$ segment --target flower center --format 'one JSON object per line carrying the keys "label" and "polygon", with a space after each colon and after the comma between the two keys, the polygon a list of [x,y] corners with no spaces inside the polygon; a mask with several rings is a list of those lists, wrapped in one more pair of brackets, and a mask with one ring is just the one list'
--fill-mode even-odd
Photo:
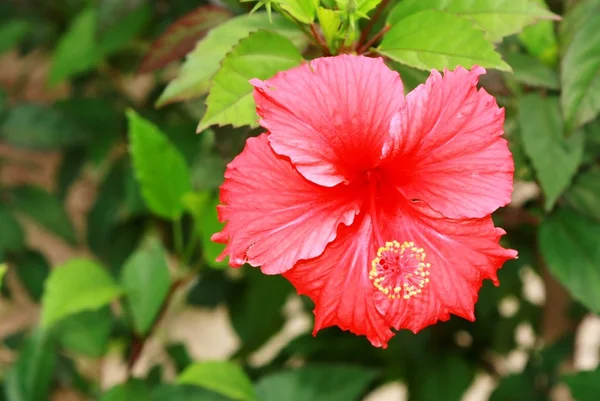
{"label": "flower center", "polygon": [[407,300],[416,295],[421,293],[426,284],[429,283],[429,272],[430,264],[425,262],[426,255],[423,249],[416,247],[413,242],[405,242],[401,244],[396,241],[390,241],[378,249],[377,256],[373,259],[369,273],[369,278],[374,286],[376,288],[383,293],[390,299],[402,298]]}

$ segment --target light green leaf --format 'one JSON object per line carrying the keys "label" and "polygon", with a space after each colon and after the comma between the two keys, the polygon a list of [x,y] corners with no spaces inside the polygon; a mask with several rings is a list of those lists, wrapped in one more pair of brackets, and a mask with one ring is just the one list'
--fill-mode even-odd
{"label": "light green leaf", "polygon": [[559,90],[560,86],[558,75],[555,70],[543,64],[537,59],[531,56],[515,52],[511,52],[506,55],[506,60],[513,70],[513,77],[520,83],[530,86]]}
{"label": "light green leaf", "polygon": [[305,24],[309,24],[314,21],[318,5],[318,1],[312,0],[278,0],[279,5],[293,17],[300,22]]}
{"label": "light green leaf", "polygon": [[182,201],[187,212],[190,213],[194,221],[194,230],[198,238],[202,238],[201,222],[204,220],[205,216],[209,211],[208,209],[209,205],[214,207],[210,193],[207,191],[203,192],[191,192],[183,196]]}
{"label": "light green leaf", "polygon": [[25,246],[25,233],[20,223],[4,206],[0,204],[0,256],[7,251],[17,252],[22,250]]}
{"label": "light green leaf", "polygon": [[212,125],[226,125],[230,124],[236,127],[247,125],[252,126],[257,126],[258,117],[256,113],[256,107],[252,96],[253,88],[249,82],[252,78],[265,79],[269,78],[280,71],[289,69],[299,64],[302,60],[302,55],[290,41],[284,37],[275,33],[261,30],[253,33],[238,44],[224,59],[220,70],[215,74],[210,91],[206,101],[207,110],[198,127],[197,132],[201,131]]}
{"label": "light green leaf", "polygon": [[103,267],[90,260],[84,259],[74,259],[64,264],[54,268],[50,276],[46,281],[45,291],[42,302],[41,325],[47,327],[66,317],[84,311],[98,309],[121,295],[122,291],[116,284]]}
{"label": "light green leaf", "polygon": [[393,27],[385,36],[377,51],[394,60],[407,65],[424,70],[435,69],[441,70],[445,68],[452,69],[459,65],[468,68],[477,65],[506,71],[510,71],[510,66],[503,61],[500,56],[494,49],[492,44],[486,40],[482,31],[473,26],[472,22],[454,15],[443,12],[430,10],[417,13],[409,16]]}
{"label": "light green leaf", "polygon": [[199,231],[201,235],[202,253],[205,261],[211,268],[220,269],[226,268],[228,264],[226,260],[219,262],[215,259],[221,254],[225,247],[225,244],[216,243],[211,240],[211,236],[223,229],[224,224],[219,221],[217,211],[217,205],[220,203],[218,197],[216,197],[209,202],[202,216],[197,222]]}
{"label": "light green leaf", "polygon": [[0,55],[10,50],[18,45],[22,38],[26,35],[30,28],[30,24],[26,21],[22,20],[11,20],[5,21],[0,25]]}
{"label": "light green leaf", "polygon": [[58,340],[65,349],[71,352],[93,358],[98,358],[104,355],[107,349],[109,338],[113,323],[113,317],[108,306],[96,311],[87,311],[66,317],[57,324],[58,328],[57,332]]}
{"label": "light green leaf", "polygon": [[54,370],[57,363],[57,355],[52,342],[47,333],[41,330],[36,330],[26,341],[15,363],[13,363],[10,369],[6,374],[4,381],[5,393],[7,401],[47,401],[49,398]]}
{"label": "light green leaf", "polygon": [[600,113],[600,28],[600,12],[590,17],[577,29],[567,47],[561,62],[561,81],[562,87],[561,104],[567,132],[572,132],[582,125],[591,121]]}
{"label": "light green leaf", "polygon": [[581,162],[583,154],[584,137],[580,131],[567,139],[564,138],[563,122],[560,116],[558,101],[557,97],[549,97],[543,98],[536,94],[531,94],[519,99],[519,121],[523,144],[525,152],[532,162],[539,182],[545,195],[544,208],[550,211],[558,198],[569,185]]}
{"label": "light green leaf", "polygon": [[350,366],[309,366],[298,369],[275,373],[262,378],[255,387],[259,401],[342,401],[359,400],[369,384],[377,377],[375,372],[367,368]]}
{"label": "light green leaf", "polygon": [[572,296],[594,312],[600,313],[600,293],[598,289],[600,285],[600,246],[600,223],[587,219],[571,210],[563,209],[557,211],[545,219],[539,229],[539,240],[541,253],[550,271],[569,291]]}
{"label": "light green leaf", "polygon": [[59,199],[40,187],[30,186],[19,186],[10,189],[11,199],[11,204],[13,208],[31,218],[45,228],[61,237],[70,244],[77,244],[77,239],[74,227],[71,222],[70,218],[63,204]]}
{"label": "light green leaf", "polygon": [[[540,21],[534,25],[526,27],[518,36],[519,40],[531,55],[542,61],[546,65],[551,67],[557,64],[558,59],[559,49],[558,42],[553,21]],[[532,0],[540,5],[540,7],[548,9],[544,0]]]}
{"label": "light green leaf", "polygon": [[171,281],[166,259],[166,253],[160,242],[153,238],[136,251],[126,262],[122,270],[121,283],[127,298],[127,303],[131,312],[135,329],[138,334],[145,335],[151,327],[169,291]]}
{"label": "light green leaf", "polygon": [[210,31],[197,45],[195,49],[189,54],[179,73],[178,77],[169,84],[156,103],[158,107],[171,103],[199,97],[207,93],[211,85],[211,79],[218,70],[222,61],[234,45],[251,33],[260,29],[264,29],[279,33],[290,40],[301,50],[306,46],[307,40],[304,34],[292,23],[279,15],[273,15],[273,22],[270,23],[266,13],[255,13],[251,15],[244,15],[231,19]]}
{"label": "light green leaf", "polygon": [[169,141],[162,131],[158,127],[141,117],[134,110],[129,110],[127,114],[129,125],[130,151],[133,161],[136,177],[141,187],[142,194],[147,205],[152,212],[166,219],[175,220],[179,218],[183,212],[182,196],[191,191],[191,181],[189,169],[184,158]]}
{"label": "light green leaf", "polygon": [[0,266],[0,285],[2,285],[5,274],[7,270],[7,266],[5,263],[1,263]]}
{"label": "light green leaf", "polygon": [[597,401],[600,390],[600,367],[593,371],[583,371],[575,374],[562,376],[562,380],[566,383],[570,390],[573,399],[579,401]]}
{"label": "light green leaf", "polygon": [[180,384],[187,384],[205,388],[235,400],[244,401],[253,401],[257,400],[254,388],[250,380],[242,369],[237,365],[230,362],[211,361],[209,362],[201,362],[190,365],[180,375],[176,381]]}
{"label": "light green leaf", "polygon": [[53,150],[84,143],[88,137],[87,131],[83,129],[71,118],[58,108],[44,105],[31,103],[32,104],[20,104],[10,109],[0,126],[0,136],[9,143],[18,147],[37,150]]}
{"label": "light green leaf", "polygon": [[331,52],[335,54],[337,50],[337,40],[340,32],[341,22],[341,15],[340,11],[327,9],[320,6],[317,10],[317,14],[321,28],[323,32],[324,37]]}
{"label": "light green leaf", "polygon": [[573,208],[586,215],[594,218],[600,221],[600,167],[594,166],[593,168],[577,176],[572,185],[565,193],[565,198]]}
{"label": "light green leaf", "polygon": [[432,9],[446,11],[471,20],[485,30],[487,39],[497,43],[504,37],[519,32],[526,26],[543,19],[557,19],[557,16],[538,4],[530,0],[403,0],[389,13],[388,23],[395,25],[405,18],[420,11]]}

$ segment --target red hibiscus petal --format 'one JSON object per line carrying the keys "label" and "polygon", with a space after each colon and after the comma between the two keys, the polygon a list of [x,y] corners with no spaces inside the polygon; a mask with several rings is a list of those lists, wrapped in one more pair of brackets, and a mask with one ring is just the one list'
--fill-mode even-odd
{"label": "red hibiscus petal", "polygon": [[407,198],[423,200],[434,209],[451,218],[480,218],[510,202],[513,185],[514,163],[506,141],[501,136],[503,132],[504,110],[497,107],[495,99],[482,89],[477,91],[478,76],[486,72],[482,67],[475,67],[470,72],[458,66],[454,72],[445,71],[443,77],[437,71],[433,72],[425,84],[418,87],[407,96],[406,105],[393,119],[390,139],[384,146],[384,153],[389,174]]}
{"label": "red hibiscus petal", "polygon": [[391,119],[404,103],[403,86],[398,74],[385,66],[382,59],[342,55],[337,57],[321,58],[279,74],[264,82],[256,79],[251,81],[255,88],[254,94],[261,125],[271,132],[269,140],[276,153],[289,157],[300,173],[313,182],[326,186],[352,181],[360,173],[375,167],[380,163],[382,147],[388,137]]}
{"label": "red hibiscus petal", "polygon": [[289,160],[274,153],[268,143],[268,134],[263,134],[258,137],[248,139],[245,150],[228,165],[220,195],[221,203],[218,207],[220,221],[228,221],[221,232],[213,235],[212,240],[227,245],[219,260],[229,255],[231,265],[235,267],[247,263],[256,266],[262,266],[262,272],[269,274],[280,274],[291,268],[298,260],[312,258],[321,254],[328,243],[335,238],[338,225],[352,223],[361,206],[361,196],[355,187],[343,185],[331,188],[319,186],[307,180],[295,170]]}
{"label": "red hibiscus petal", "polygon": [[424,283],[423,288],[419,288],[422,292],[407,299],[391,299],[379,291],[376,297],[378,309],[396,329],[406,328],[416,332],[439,320],[446,320],[453,314],[474,321],[474,306],[478,297],[478,292],[484,279],[490,279],[498,286],[497,271],[505,261],[517,257],[516,251],[502,248],[499,244],[499,238],[506,233],[501,228],[495,228],[490,216],[477,219],[450,219],[443,217],[422,202],[400,207],[391,205],[379,213],[378,219],[387,222],[381,227],[381,236],[388,241],[413,242],[415,248],[422,249],[425,256],[423,262],[429,264],[426,268],[428,283]]}
{"label": "red hibiscus petal", "polygon": [[284,275],[294,286],[299,294],[308,295],[315,304],[315,324],[313,335],[323,328],[337,325],[344,330],[348,330],[358,335],[365,335],[374,346],[385,348],[389,339],[394,335],[384,317],[376,308],[374,295],[377,292],[368,279],[368,267],[374,253],[373,226],[369,215],[362,215],[351,227],[340,226],[338,238],[327,247],[323,254],[316,258],[300,262]]}

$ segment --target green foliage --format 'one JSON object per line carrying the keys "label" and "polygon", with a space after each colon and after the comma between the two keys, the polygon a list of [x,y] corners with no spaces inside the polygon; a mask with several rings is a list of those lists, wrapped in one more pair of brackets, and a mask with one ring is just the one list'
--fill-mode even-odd
{"label": "green foliage", "polygon": [[[592,311],[600,314],[600,295],[597,290],[600,280],[600,271],[597,267],[600,263],[600,249],[597,245],[600,240],[600,223],[593,223],[574,212],[567,210],[558,210],[546,219],[540,227],[540,249],[549,269],[570,292],[573,297],[581,302]],[[576,270],[572,266],[577,266]]]}
{"label": "green foliage", "polygon": [[223,125],[230,124],[236,127],[247,125],[253,127],[258,125],[255,104],[252,95],[253,88],[248,81],[253,78],[264,79],[269,78],[279,71],[289,69],[299,64],[303,58],[292,42],[278,34],[262,30],[254,33],[241,41],[225,58],[220,69],[213,78],[213,82],[207,100],[207,110],[196,131],[200,132],[214,124]]}
{"label": "green foliage", "polygon": [[458,65],[470,68],[474,65],[510,71],[510,66],[503,61],[499,54],[495,52],[492,44],[485,39],[483,32],[476,27],[468,20],[446,13],[438,11],[426,10],[408,16],[398,21],[387,34],[378,48],[380,53],[394,60],[415,68],[426,70],[433,68],[438,69],[448,68],[453,69]]}
{"label": "green foliage", "polygon": [[191,185],[189,169],[182,155],[177,151],[158,127],[138,115],[133,110],[128,111],[130,148],[137,180],[140,184],[143,196],[149,208],[156,214],[166,219],[175,220],[179,219],[183,212],[182,196],[191,190]]}
{"label": "green foliage", "polygon": [[[598,370],[564,373],[565,362],[572,359],[583,316],[600,313],[600,250],[600,73],[600,0],[393,0],[299,0],[221,1],[218,6],[205,0],[44,0],[0,2],[0,258],[4,350],[0,359],[0,401],[51,401],[66,393],[91,401],[354,401],[377,398],[370,392],[395,381],[406,385],[409,401],[460,401],[482,373],[495,379],[490,401],[548,401],[558,385],[567,385],[575,401],[597,400]],[[228,260],[216,261],[226,245],[210,241],[213,234],[222,230],[216,205],[228,201],[228,193],[219,193],[227,166],[243,149],[247,138],[261,134],[249,79],[264,79],[319,57],[343,54],[380,57],[401,76],[406,94],[426,80],[431,71],[480,65],[489,69],[477,84],[494,97],[507,118],[503,129],[515,162],[514,202],[492,214],[495,224],[508,232],[500,241],[520,254],[498,271],[499,287],[486,280],[479,293],[473,322],[455,317],[414,334],[404,329],[396,334],[386,349],[374,348],[363,338],[335,326],[312,334],[314,304],[280,275],[265,275],[257,267],[228,268]],[[106,367],[121,359],[127,374],[106,388]],[[525,367],[508,371],[502,362],[517,351],[525,355]],[[545,298],[531,289],[545,286]],[[557,280],[568,292],[553,290]],[[334,284],[348,292],[344,281]]]}
{"label": "green foliage", "polygon": [[303,400],[322,401],[334,401],[357,400],[376,376],[375,372],[366,368],[350,366],[312,366],[273,374],[265,377],[258,382],[256,388],[258,399],[262,401],[299,401]]}
{"label": "green foliage", "polygon": [[45,290],[42,302],[43,307],[41,317],[41,323],[45,328],[66,317],[82,311],[98,309],[121,295],[122,291],[104,269],[99,265],[92,261],[84,259],[74,259],[54,269],[46,282]]}
{"label": "green foliage", "polygon": [[186,368],[178,378],[177,382],[181,384],[193,385],[205,388],[235,400],[244,401],[253,401],[258,400],[251,382],[242,369],[233,363],[211,361],[213,362],[202,362],[193,364]]}
{"label": "green foliage", "polygon": [[170,280],[165,251],[160,243],[155,239],[151,239],[132,255],[128,259],[124,265],[122,271],[121,283],[126,295],[128,305],[132,315],[135,329],[138,334],[143,335],[147,333],[155,319],[169,291],[170,285]]}

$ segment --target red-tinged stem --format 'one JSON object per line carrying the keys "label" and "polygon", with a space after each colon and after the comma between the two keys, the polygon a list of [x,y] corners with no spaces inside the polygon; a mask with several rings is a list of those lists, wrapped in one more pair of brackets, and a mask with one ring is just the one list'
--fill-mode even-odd
{"label": "red-tinged stem", "polygon": [[389,26],[391,25],[385,25],[378,33],[373,36],[370,40],[357,50],[358,55],[365,53],[388,32],[391,27]]}
{"label": "red-tinged stem", "polygon": [[330,56],[331,54],[329,50],[328,46],[321,35],[318,33],[317,29],[316,24],[312,23],[310,26],[311,31],[313,36],[322,49],[324,56]]}
{"label": "red-tinged stem", "polygon": [[376,22],[377,22],[385,8],[386,8],[390,0],[382,0],[378,6],[373,16],[370,20],[368,24],[362,32],[358,42],[357,41],[356,49],[360,49],[364,47],[363,44],[367,41],[367,37],[368,37]]}

